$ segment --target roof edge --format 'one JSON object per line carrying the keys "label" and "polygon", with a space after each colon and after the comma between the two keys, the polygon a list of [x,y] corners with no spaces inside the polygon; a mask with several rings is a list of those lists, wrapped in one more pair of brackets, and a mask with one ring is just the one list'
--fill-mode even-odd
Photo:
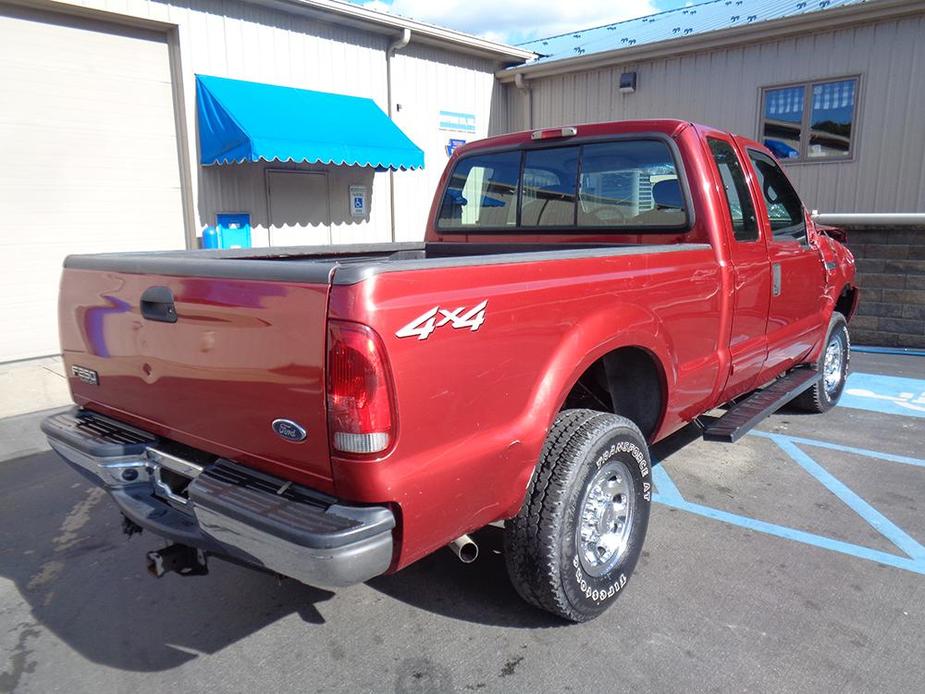
{"label": "roof edge", "polygon": [[784,37],[807,30],[830,30],[871,20],[886,19],[925,12],[925,0],[872,0],[866,3],[828,9],[741,26],[721,29],[630,47],[626,47],[534,64],[513,66],[496,72],[496,78],[503,83],[513,82],[518,74],[526,78],[544,77],[626,63],[632,63],[669,56],[676,56],[703,50]]}
{"label": "roof edge", "polygon": [[428,44],[476,55],[490,57],[511,64],[521,63],[535,56],[535,52],[407,18],[368,9],[362,6],[336,0],[245,0],[249,3],[262,5],[313,16],[330,21],[332,15],[337,17],[338,23],[393,36],[400,35],[405,28],[412,32],[412,42],[416,39]]}

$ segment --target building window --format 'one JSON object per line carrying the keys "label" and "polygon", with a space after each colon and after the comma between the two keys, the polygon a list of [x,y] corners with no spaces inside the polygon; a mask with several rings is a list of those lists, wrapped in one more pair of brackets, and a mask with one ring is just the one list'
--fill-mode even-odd
{"label": "building window", "polygon": [[857,77],[839,80],[813,82],[776,88],[767,88],[762,91],[762,117],[759,131],[762,142],[781,160],[786,162],[801,161],[817,162],[846,160],[852,156],[856,114]]}

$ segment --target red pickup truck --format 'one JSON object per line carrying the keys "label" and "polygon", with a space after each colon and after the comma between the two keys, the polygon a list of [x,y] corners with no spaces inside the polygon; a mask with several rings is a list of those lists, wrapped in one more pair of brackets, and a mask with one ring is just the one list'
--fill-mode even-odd
{"label": "red pickup truck", "polygon": [[153,572],[202,573],[207,555],[218,555],[318,585],[346,585],[396,571],[448,544],[466,561],[478,552],[466,533],[504,520],[506,562],[516,590],[531,604],[578,622],[600,615],[623,590],[642,549],[652,492],[648,446],[727,402],[728,413],[704,425],[706,438],[732,441],[785,401],[821,413],[839,400],[850,356],[847,326],[858,300],[852,254],[812,220],[772,154],[758,142],[675,119],[581,125],[508,135],[469,144],[455,151],[439,185],[423,243],[70,256],[65,262],[60,295],[60,336],[75,408],[43,422],[52,446],[64,459],[113,496],[129,534],[144,528],[175,543],[148,556]]}

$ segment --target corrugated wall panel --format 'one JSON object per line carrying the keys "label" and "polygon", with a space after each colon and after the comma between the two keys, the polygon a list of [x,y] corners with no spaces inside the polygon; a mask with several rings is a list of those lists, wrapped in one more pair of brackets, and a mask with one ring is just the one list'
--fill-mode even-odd
{"label": "corrugated wall panel", "polygon": [[[383,110],[387,110],[385,56],[389,37],[235,0],[196,0],[163,2],[152,0],[80,0],[68,3],[96,9],[177,24],[193,185],[192,196],[199,227],[214,223],[216,212],[251,212],[255,244],[265,243],[268,238],[265,179],[267,167],[294,168],[286,164],[261,164],[204,168],[199,166],[196,133],[195,74],[199,73],[372,98]],[[333,166],[329,178],[331,185],[332,238],[336,241],[381,241],[390,238],[391,219],[388,174]],[[346,208],[347,189],[352,183],[370,187],[370,215],[368,221],[352,221]]]}
{"label": "corrugated wall panel", "polygon": [[[750,45],[542,78],[532,81],[533,127],[548,127],[561,124],[649,117],[677,117],[703,122],[757,138],[760,88],[785,83],[861,75],[854,161],[788,165],[788,171],[809,206],[820,210],[851,212],[925,211],[925,127],[921,124],[925,106],[925,17],[920,15]],[[508,83],[507,125],[493,132],[528,128],[525,110],[526,98]],[[635,94],[622,95],[616,87],[621,71],[637,70],[639,85]]]}
{"label": "corrugated wall panel", "polygon": [[[494,71],[499,67],[491,61],[413,43],[392,57],[393,103],[401,107],[392,114],[396,123],[425,153],[425,169],[412,172],[395,173],[396,241],[422,240],[433,194],[448,158],[446,147],[451,138],[469,141],[487,136],[492,115],[492,102],[495,91]],[[466,133],[439,129],[441,111],[470,114],[475,118],[475,133]]]}

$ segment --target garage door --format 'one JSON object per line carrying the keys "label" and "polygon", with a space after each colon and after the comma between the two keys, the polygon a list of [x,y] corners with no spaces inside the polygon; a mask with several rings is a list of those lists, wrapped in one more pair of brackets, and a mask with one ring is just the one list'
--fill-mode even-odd
{"label": "garage door", "polygon": [[56,313],[57,290],[62,260],[66,254],[185,247],[176,134],[167,43],[163,34],[59,15],[0,6],[0,220],[0,292],[3,298],[0,316],[0,362],[58,353]]}

